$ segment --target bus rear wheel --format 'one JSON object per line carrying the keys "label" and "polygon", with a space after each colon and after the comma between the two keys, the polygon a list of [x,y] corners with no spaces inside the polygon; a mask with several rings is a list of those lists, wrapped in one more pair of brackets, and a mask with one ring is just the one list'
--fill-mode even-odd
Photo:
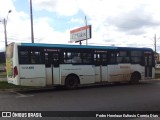
{"label": "bus rear wheel", "polygon": [[130,84],[138,84],[140,79],[140,74],[136,72],[131,75]]}
{"label": "bus rear wheel", "polygon": [[74,89],[78,87],[79,82],[78,81],[78,77],[74,75],[71,75],[67,77],[65,81],[65,87],[68,89]]}

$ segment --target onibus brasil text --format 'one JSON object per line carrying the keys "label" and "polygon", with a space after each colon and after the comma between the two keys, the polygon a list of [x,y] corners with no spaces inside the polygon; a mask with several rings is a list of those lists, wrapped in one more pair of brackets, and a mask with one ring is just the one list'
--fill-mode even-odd
{"label": "onibus brasil text", "polygon": [[2,112],[2,117],[17,117],[22,118],[20,117],[24,118],[22,117],[28,117],[28,118],[32,117],[33,118],[37,118],[42,117],[42,114],[39,112],[21,112],[23,113],[19,112]]}

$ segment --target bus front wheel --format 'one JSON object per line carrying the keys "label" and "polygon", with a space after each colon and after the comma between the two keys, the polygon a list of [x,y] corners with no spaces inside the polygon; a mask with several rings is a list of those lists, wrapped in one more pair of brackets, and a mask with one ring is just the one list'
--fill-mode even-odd
{"label": "bus front wheel", "polygon": [[70,75],[66,78],[65,83],[65,87],[68,89],[74,89],[78,87],[78,77],[74,75]]}

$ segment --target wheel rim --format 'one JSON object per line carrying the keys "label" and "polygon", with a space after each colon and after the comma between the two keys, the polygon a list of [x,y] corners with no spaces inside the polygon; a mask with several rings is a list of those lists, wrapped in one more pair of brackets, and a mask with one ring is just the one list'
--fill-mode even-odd
{"label": "wheel rim", "polygon": [[75,84],[75,80],[74,79],[70,79],[69,81],[69,85],[72,86],[76,85]]}
{"label": "wheel rim", "polygon": [[77,77],[73,76],[71,76],[67,78],[66,83],[66,87],[69,89],[73,89],[77,87],[78,86],[78,82]]}

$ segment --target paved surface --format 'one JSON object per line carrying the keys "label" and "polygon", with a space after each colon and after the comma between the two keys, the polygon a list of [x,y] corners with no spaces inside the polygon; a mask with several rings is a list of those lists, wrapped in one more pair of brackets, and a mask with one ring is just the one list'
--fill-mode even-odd
{"label": "paved surface", "polygon": [[7,79],[5,78],[0,78],[0,81],[7,81]]}
{"label": "paved surface", "polygon": [[[111,85],[88,87],[83,87],[76,90],[62,90],[64,89],[58,90],[54,89],[46,90],[20,91],[11,91],[13,90],[5,91],[0,91],[0,111],[160,111],[160,81],[156,80],[155,81],[151,81],[143,82],[137,85],[119,84],[121,85]],[[76,119],[78,120],[83,119],[81,118],[66,118],[62,117],[58,118],[54,117],[56,118],[45,118],[46,119],[50,119],[61,120],[65,119],[68,120],[72,120]],[[94,117],[95,118],[83,118],[84,119],[82,120],[95,119],[99,119]],[[136,120],[142,119],[142,120],[147,118],[133,118]],[[21,120],[23,118],[15,118],[15,120]],[[38,120],[43,120],[44,118],[38,118]],[[154,120],[156,120],[160,119],[160,118],[154,118]],[[102,118],[100,119],[104,119],[106,118]],[[153,118],[149,118],[147,119],[151,119]],[[8,118],[5,119],[8,120]],[[0,120],[2,119],[1,117]]]}

